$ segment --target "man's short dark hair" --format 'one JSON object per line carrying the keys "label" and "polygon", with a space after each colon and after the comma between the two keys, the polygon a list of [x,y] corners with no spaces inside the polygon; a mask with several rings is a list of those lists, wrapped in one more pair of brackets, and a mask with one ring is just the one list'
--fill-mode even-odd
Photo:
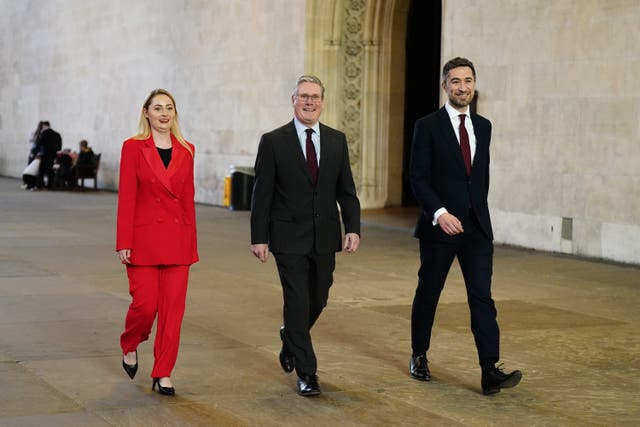
{"label": "man's short dark hair", "polygon": [[442,77],[443,81],[446,81],[448,73],[453,69],[459,67],[469,67],[472,71],[473,77],[475,81],[476,75],[475,69],[473,63],[469,60],[465,58],[461,57],[457,57],[448,61],[444,66],[442,72]]}

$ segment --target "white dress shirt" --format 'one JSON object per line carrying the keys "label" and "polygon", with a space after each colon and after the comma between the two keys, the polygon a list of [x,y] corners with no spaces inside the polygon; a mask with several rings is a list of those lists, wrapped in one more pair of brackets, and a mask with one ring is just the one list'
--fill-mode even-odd
{"label": "white dress shirt", "polygon": [[[306,131],[309,127],[300,122],[297,118],[294,118],[294,123],[302,151],[306,160],[307,155],[306,150],[306,140],[307,136]],[[314,126],[310,127],[314,131],[312,134],[312,141],[314,145],[316,152],[316,157],[318,164],[318,168],[320,165],[320,134],[319,121]]]}
{"label": "white dress shirt", "polygon": [[[457,110],[447,101],[445,108],[449,116],[458,142],[460,145],[459,125],[460,127],[460,115],[465,114],[466,116],[464,125],[469,137],[469,141],[472,166],[475,154],[476,144],[476,139],[472,121],[470,117],[470,109],[468,105],[465,112],[461,112]],[[444,206],[434,212],[432,224],[437,226],[437,219],[443,214],[448,212]]]}

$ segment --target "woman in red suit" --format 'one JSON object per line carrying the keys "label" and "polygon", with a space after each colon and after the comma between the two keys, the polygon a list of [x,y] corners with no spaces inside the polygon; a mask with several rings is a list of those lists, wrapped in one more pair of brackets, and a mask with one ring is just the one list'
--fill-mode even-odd
{"label": "woman in red suit", "polygon": [[145,99],[140,118],[140,133],[124,142],[121,154],[118,202],[116,250],[121,261],[126,267],[132,301],[125,319],[125,329],[121,336],[121,346],[123,353],[123,368],[132,380],[138,369],[137,346],[148,338],[157,313],[157,329],[154,347],[154,364],[151,375],[153,379],[152,390],[158,385],[159,393],[166,395],[175,395],[170,377],[177,358],[181,324],[184,312],[189,269],[190,265],[198,261],[194,198],[194,147],[181,136],[174,98],[166,90],[156,89]]}

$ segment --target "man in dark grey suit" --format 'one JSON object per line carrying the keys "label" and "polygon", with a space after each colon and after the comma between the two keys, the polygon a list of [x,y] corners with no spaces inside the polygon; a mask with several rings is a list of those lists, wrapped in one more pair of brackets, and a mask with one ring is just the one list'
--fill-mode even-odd
{"label": "man in dark grey suit", "polygon": [[50,124],[48,121],[42,122],[42,130],[36,144],[42,157],[41,160],[38,181],[38,188],[44,188],[44,177],[47,176],[47,187],[52,190],[54,187],[53,183],[54,179],[53,166],[58,151],[62,150],[62,140],[59,133],[50,128]]}
{"label": "man in dark grey suit", "polygon": [[[317,363],[311,340],[310,330],[326,305],[335,267],[335,252],[343,250],[351,254],[358,249],[360,241],[360,207],[350,166],[346,138],[343,133],[319,123],[324,101],[324,86],[316,76],[302,76],[298,80],[291,99],[294,113],[294,120],[262,136],[257,153],[251,212],[251,251],[261,262],[266,262],[269,250],[274,254],[283,290],[284,305],[283,309],[284,325],[280,330],[282,345],[279,362],[286,373],[295,370],[298,376],[298,394],[305,396],[317,395],[321,392],[316,373]],[[343,242],[337,202],[340,206],[345,235]]]}
{"label": "man in dark grey suit", "polygon": [[443,68],[442,85],[449,99],[443,108],[418,120],[415,125],[410,165],[410,179],[413,191],[421,210],[414,237],[419,238],[421,263],[418,284],[413,302],[411,323],[413,352],[409,365],[410,375],[416,379],[426,381],[431,379],[426,356],[430,341],[437,304],[453,259],[457,257],[464,277],[471,316],[471,325],[482,371],[481,383],[483,394],[494,394],[505,388],[517,385],[523,374],[517,370],[508,374],[495,366],[499,359],[499,333],[494,302],[491,295],[491,282],[493,258],[493,235],[487,200],[489,188],[489,148],[491,136],[491,121],[470,111],[469,105],[474,98],[476,75],[474,65],[467,59],[457,57],[446,63]]}

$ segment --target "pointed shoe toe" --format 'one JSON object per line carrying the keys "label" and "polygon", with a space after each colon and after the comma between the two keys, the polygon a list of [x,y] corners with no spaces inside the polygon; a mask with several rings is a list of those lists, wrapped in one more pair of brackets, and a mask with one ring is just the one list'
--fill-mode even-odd
{"label": "pointed shoe toe", "polygon": [[133,380],[136,374],[138,369],[137,354],[137,349],[136,351],[136,363],[132,365],[127,364],[124,360],[124,356],[123,355],[122,365],[124,370],[130,378],[131,379]]}

